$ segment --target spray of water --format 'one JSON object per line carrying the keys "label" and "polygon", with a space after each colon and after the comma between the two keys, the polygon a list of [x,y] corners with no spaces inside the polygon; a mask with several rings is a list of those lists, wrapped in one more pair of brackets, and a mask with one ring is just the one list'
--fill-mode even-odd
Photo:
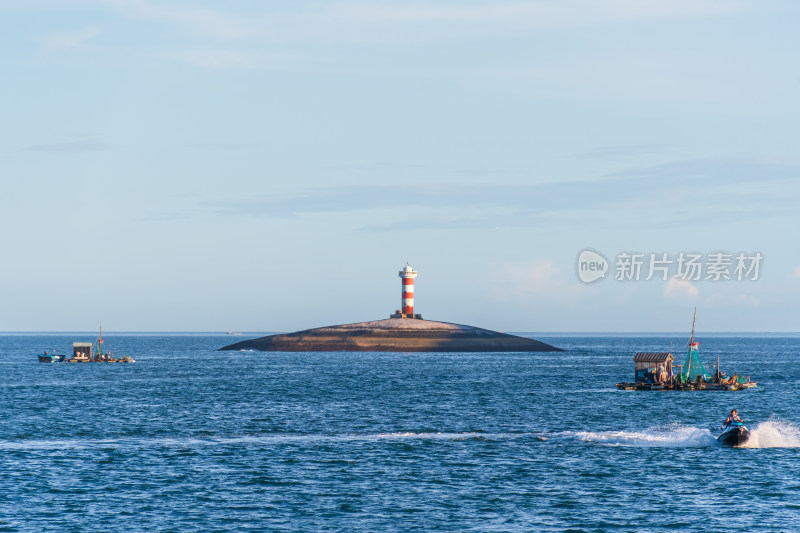
{"label": "spray of water", "polygon": [[775,418],[770,418],[769,420],[760,423],[751,429],[751,436],[743,447],[750,448],[800,448],[800,428],[795,424]]}
{"label": "spray of water", "polygon": [[[719,446],[716,436],[708,430],[690,426],[670,425],[669,426],[652,428],[645,431],[623,431],[577,432],[563,436],[567,438],[573,438],[586,442],[591,442],[614,446],[651,447],[700,447]],[[768,421],[762,422],[751,428],[751,435],[749,439],[742,447],[749,448],[800,448],[800,427],[792,423],[771,417]]]}
{"label": "spray of water", "polygon": [[574,435],[577,439],[587,442],[595,442],[608,445],[640,447],[704,447],[714,445],[716,441],[715,437],[706,429],[687,426],[672,425],[665,427],[656,428],[645,431],[615,431],[593,432],[579,432]]}

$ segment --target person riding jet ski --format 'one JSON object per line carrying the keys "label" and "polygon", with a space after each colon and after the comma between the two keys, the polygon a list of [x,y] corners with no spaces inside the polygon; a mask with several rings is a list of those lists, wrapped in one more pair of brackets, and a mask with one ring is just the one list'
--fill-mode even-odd
{"label": "person riding jet ski", "polygon": [[743,423],[743,420],[739,417],[736,409],[733,409],[729,415],[726,419],[721,429],[724,430],[730,426],[734,422]]}

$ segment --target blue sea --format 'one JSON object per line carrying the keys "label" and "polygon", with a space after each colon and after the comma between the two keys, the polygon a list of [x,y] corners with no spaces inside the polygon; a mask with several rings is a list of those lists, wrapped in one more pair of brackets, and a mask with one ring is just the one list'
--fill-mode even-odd
{"label": "blue sea", "polygon": [[[740,372],[760,382],[758,388],[744,391],[660,392],[617,391],[614,383],[633,380],[633,352],[671,350],[684,355],[686,336],[609,335],[538,335],[534,337],[567,350],[559,353],[275,353],[215,351],[222,346],[246,338],[227,335],[106,335],[107,346],[137,359],[135,364],[40,364],[35,355],[44,350],[69,351],[73,341],[93,341],[88,334],[0,334],[0,531],[571,531],[800,531],[800,336],[699,336],[701,357],[708,363],[721,359],[723,372]],[[714,438],[730,409],[736,408],[754,433],[749,448],[722,448]]]}

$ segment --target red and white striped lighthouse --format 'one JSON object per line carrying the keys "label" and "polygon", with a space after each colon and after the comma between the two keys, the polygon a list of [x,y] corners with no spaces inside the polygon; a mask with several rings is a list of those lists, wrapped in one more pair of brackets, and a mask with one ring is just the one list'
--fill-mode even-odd
{"label": "red and white striped lighthouse", "polygon": [[402,290],[401,313],[412,317],[414,313],[414,280],[418,273],[407,263],[403,270],[399,271],[399,275],[402,280]]}
{"label": "red and white striped lighthouse", "polygon": [[391,316],[394,318],[421,318],[421,315],[414,315],[414,280],[418,273],[408,264],[398,273],[402,281],[402,290],[401,309]]}

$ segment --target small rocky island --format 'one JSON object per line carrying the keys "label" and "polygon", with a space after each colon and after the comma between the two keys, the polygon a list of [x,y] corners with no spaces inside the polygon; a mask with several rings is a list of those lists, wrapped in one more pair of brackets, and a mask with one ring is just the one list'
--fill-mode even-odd
{"label": "small rocky island", "polygon": [[444,322],[424,320],[421,315],[414,313],[414,280],[418,273],[408,264],[399,273],[402,283],[401,309],[392,314],[388,319],[324,327],[283,334],[272,335],[243,341],[223,347],[219,351],[247,350],[300,352],[305,351],[372,351],[395,352],[530,352],[563,351],[558,348],[536,340],[475,327]]}
{"label": "small rocky island", "polygon": [[220,350],[240,350],[251,349],[265,351],[377,351],[400,352],[528,352],[561,351],[560,349],[536,340],[465,325],[411,318],[389,318],[389,319],[323,327],[284,334],[272,335],[236,343],[225,347]]}

